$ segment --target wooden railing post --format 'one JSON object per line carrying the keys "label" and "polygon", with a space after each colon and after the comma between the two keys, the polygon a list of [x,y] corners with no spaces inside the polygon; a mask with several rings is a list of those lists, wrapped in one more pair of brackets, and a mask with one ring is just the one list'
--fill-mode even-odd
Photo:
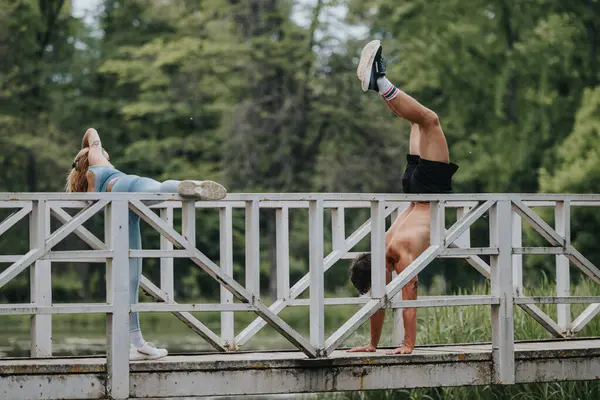
{"label": "wooden railing post", "polygon": [[[228,276],[233,276],[233,238],[232,215],[232,208],[228,206],[220,208],[220,267]],[[225,347],[231,350],[235,348],[234,317],[233,312],[221,312],[221,344]],[[233,294],[220,284],[220,298],[221,304],[233,304]]]}
{"label": "wooden railing post", "polygon": [[182,235],[191,245],[196,246],[196,217],[195,202],[191,200],[186,200],[182,202]]}
{"label": "wooden railing post", "polygon": [[[172,257],[166,257],[164,258],[160,258],[160,286],[162,290],[168,297],[168,301],[172,303],[175,299],[174,286],[174,274],[173,267],[174,263]],[[173,208],[169,207],[160,209],[160,216],[166,222],[168,226],[173,226]],[[169,251],[173,249],[173,244],[165,237],[161,235],[160,238],[160,249]]]}
{"label": "wooden railing post", "polygon": [[289,210],[287,207],[284,207],[276,209],[276,266],[277,288],[277,299],[282,300],[288,300],[289,298],[290,285],[289,280]]}
{"label": "wooden railing post", "polygon": [[324,255],[324,232],[323,224],[324,220],[323,211],[323,200],[309,201],[309,250],[310,308],[310,341],[317,351],[319,356],[324,346],[324,263],[323,259]]}
{"label": "wooden railing post", "polygon": [[332,230],[332,250],[336,250],[341,249],[346,238],[345,235],[345,209],[342,207],[331,208]]}
{"label": "wooden railing post", "polygon": [[[556,284],[557,296],[570,296],[570,272],[569,259],[563,254],[555,256],[556,264]],[[570,244],[570,201],[566,200],[557,202],[555,210],[555,226],[557,233],[565,238],[565,248]],[[567,331],[571,324],[571,313],[570,304],[557,304],[557,323],[563,332]]]}
{"label": "wooden railing post", "polygon": [[114,252],[112,259],[107,259],[106,264],[107,302],[112,306],[112,310],[107,319],[107,393],[111,399],[127,399],[129,395],[129,322],[130,301],[129,294],[129,235],[128,200],[115,200],[106,206],[105,219],[105,236],[107,247]]}
{"label": "wooden railing post", "polygon": [[430,245],[441,245],[445,239],[445,201],[431,201],[430,204]]}
{"label": "wooden railing post", "polygon": [[500,304],[491,306],[492,310],[492,341],[493,375],[494,382],[498,384],[515,384],[514,336],[513,295],[512,280],[513,276],[512,265],[512,206],[510,200],[500,200],[490,211],[490,246],[499,248],[499,254],[492,256],[490,268],[491,276],[491,288],[492,296],[500,297]]}
{"label": "wooden railing post", "polygon": [[[391,345],[394,347],[399,347],[403,345],[404,341],[404,337],[405,331],[404,332],[403,309],[401,308],[392,308],[393,318],[393,322],[391,338]],[[397,207],[391,214],[391,225],[393,225],[396,220],[399,216],[402,211],[400,207]],[[403,301],[402,291],[396,297]],[[392,279],[394,279],[397,275],[396,271],[392,271]]]}
{"label": "wooden railing post", "polygon": [[[393,316],[393,323],[392,330],[391,345],[394,347],[401,347],[404,343],[404,338],[405,332],[404,327],[403,312],[403,308],[392,308]],[[392,273],[392,280],[398,275],[394,270]],[[402,291],[396,297],[396,298],[400,297],[401,300],[404,300],[402,296]]]}
{"label": "wooden railing post", "polygon": [[[522,267],[523,259],[523,254],[513,254],[512,257],[513,285],[513,292],[514,296],[523,296],[523,271]],[[522,219],[519,214],[511,210],[511,226],[512,234],[511,241],[514,248],[522,247]]]}
{"label": "wooden railing post", "polygon": [[381,298],[385,296],[386,282],[385,236],[385,201],[371,201],[371,224],[372,222],[371,236],[371,298]]}
{"label": "wooden railing post", "polygon": [[[51,306],[52,302],[51,273],[51,261],[47,260],[38,260],[30,268],[30,289],[31,303],[35,303],[36,306]],[[52,316],[48,314],[38,314],[31,317],[31,348],[30,353],[32,358],[52,357]],[[30,216],[30,249],[44,248],[47,236],[50,235],[50,213],[47,204],[45,200],[36,200],[32,202],[32,208]]]}
{"label": "wooden railing post", "polygon": [[258,200],[246,201],[245,216],[245,285],[247,291],[253,294],[256,298],[260,298],[260,244],[259,205]]}

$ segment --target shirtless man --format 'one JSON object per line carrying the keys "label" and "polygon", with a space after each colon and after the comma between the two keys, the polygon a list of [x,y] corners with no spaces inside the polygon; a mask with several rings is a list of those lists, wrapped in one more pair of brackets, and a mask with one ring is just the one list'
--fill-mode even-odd
{"label": "shirtless man", "polygon": [[[406,169],[402,181],[403,193],[452,193],[451,178],[458,169],[457,165],[449,162],[449,151],[445,137],[436,114],[396,87],[385,76],[385,60],[382,56],[382,47],[379,40],[373,40],[363,48],[357,72],[363,91],[371,90],[380,93],[387,105],[396,115],[411,122],[410,146]],[[400,273],[430,246],[430,203],[411,202],[410,206],[401,213],[386,233],[386,282],[390,283],[392,270]],[[371,256],[367,253],[357,257],[350,269],[350,279],[361,294],[369,293],[371,286]],[[410,354],[414,349],[416,338],[416,309],[403,309],[403,315],[405,334],[403,345],[387,354]],[[379,343],[386,310],[381,309],[370,318],[371,334],[370,344],[348,350],[352,352],[374,352]],[[402,299],[413,300],[417,298],[417,276],[402,289]]]}

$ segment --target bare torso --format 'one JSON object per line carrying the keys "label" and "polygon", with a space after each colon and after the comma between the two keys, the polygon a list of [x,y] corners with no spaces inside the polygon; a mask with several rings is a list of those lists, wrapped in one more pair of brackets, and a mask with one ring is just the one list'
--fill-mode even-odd
{"label": "bare torso", "polygon": [[[430,246],[430,203],[418,203],[414,202],[402,212],[386,233],[386,267],[389,277],[392,271],[399,274],[403,271],[420,255]],[[392,354],[408,354],[412,352],[416,342],[416,308],[408,308],[403,310],[403,314],[405,333],[404,342],[402,346],[390,352]],[[418,278],[414,276],[402,289],[402,300],[417,300]],[[381,316],[381,324],[384,322]]]}
{"label": "bare torso", "polygon": [[386,263],[388,271],[394,271],[400,273],[416,258],[429,247],[430,241],[430,207],[428,203],[412,203],[409,207],[401,213],[386,233]]}

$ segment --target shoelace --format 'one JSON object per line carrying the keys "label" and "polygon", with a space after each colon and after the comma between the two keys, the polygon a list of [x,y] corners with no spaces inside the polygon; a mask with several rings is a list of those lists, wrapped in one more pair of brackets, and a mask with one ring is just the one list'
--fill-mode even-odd
{"label": "shoelace", "polygon": [[380,73],[385,72],[386,70],[386,66],[387,60],[384,56],[380,56],[380,61],[376,63],[377,72]]}

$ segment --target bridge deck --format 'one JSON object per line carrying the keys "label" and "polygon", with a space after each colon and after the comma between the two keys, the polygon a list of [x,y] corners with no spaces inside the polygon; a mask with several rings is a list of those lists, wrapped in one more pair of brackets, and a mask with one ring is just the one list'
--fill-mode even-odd
{"label": "bridge deck", "polygon": [[[409,356],[388,356],[383,349],[375,353],[348,353],[336,350],[328,359],[309,359],[300,352],[269,352],[190,355],[175,355],[153,362],[143,361],[131,363],[130,397],[135,398],[172,397],[191,397],[224,394],[234,395],[241,394],[289,393],[468,385],[483,385],[493,383],[491,344],[471,345],[420,346]],[[78,398],[95,399],[104,398],[106,393],[106,366],[105,357],[89,358],[11,359],[0,360],[0,397],[14,399],[31,399],[43,394],[44,398]],[[517,383],[568,380],[600,379],[600,338],[563,341],[518,342],[515,350]]]}

